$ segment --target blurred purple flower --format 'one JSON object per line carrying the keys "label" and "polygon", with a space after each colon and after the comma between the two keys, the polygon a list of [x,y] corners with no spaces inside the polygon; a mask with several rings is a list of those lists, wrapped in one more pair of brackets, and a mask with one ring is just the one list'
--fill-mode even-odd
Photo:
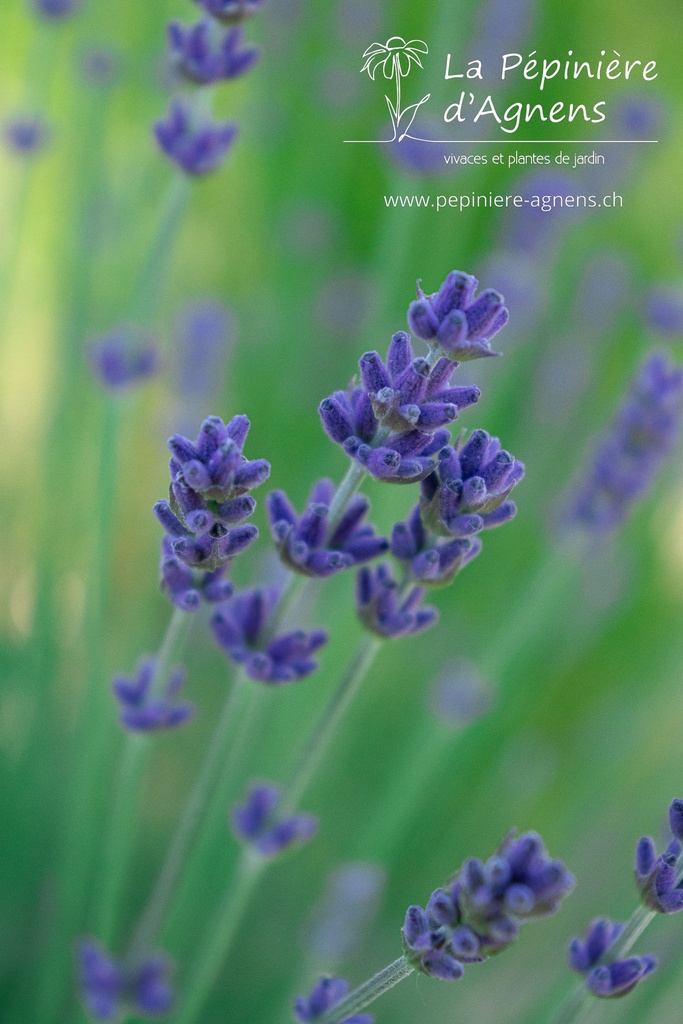
{"label": "blurred purple flower", "polygon": [[87,345],[87,354],[92,372],[105,389],[114,392],[118,392],[148,379],[158,372],[159,357],[158,348],[150,339],[131,327],[123,325],[115,328],[109,333],[93,340]]}
{"label": "blurred purple flower", "polygon": [[308,814],[298,813],[282,816],[278,815],[278,807],[281,801],[281,788],[267,783],[252,783],[248,789],[244,802],[233,809],[231,819],[234,832],[239,839],[248,844],[262,857],[270,859],[277,856],[293,846],[307,842],[316,834],[318,826],[316,817]]}
{"label": "blurred purple flower", "polygon": [[79,942],[77,949],[78,979],[81,999],[85,1008],[95,1020],[105,1022],[116,1022],[126,1013],[145,1016],[162,1016],[170,1011],[175,1000],[171,981],[172,969],[169,961],[160,954],[149,954],[132,964],[124,965],[113,958],[94,940],[87,939]]}
{"label": "blurred purple flower", "polygon": [[218,300],[207,298],[188,303],[178,314],[174,331],[176,355],[175,370],[175,385],[177,393],[185,399],[208,400],[223,380],[227,359],[235,332],[234,318],[228,307]]}
{"label": "blurred purple flower", "polygon": [[[301,996],[296,999],[294,1005],[294,1015],[299,1024],[312,1024],[327,1012],[339,1004],[349,992],[349,984],[345,979],[328,977],[323,977],[316,983],[308,997]],[[343,1020],[342,1024],[374,1024],[374,1017],[367,1014],[355,1014]]]}
{"label": "blurred purple flower", "polygon": [[107,87],[112,85],[118,77],[120,72],[120,56],[112,49],[105,46],[91,46],[80,54],[80,69],[82,77],[88,84],[100,87]]}
{"label": "blurred purple flower", "polygon": [[683,878],[679,879],[678,865],[682,850],[681,843],[683,839],[683,800],[677,799],[671,802],[669,810],[669,822],[671,839],[664,853],[658,856],[654,840],[648,836],[642,837],[637,843],[635,861],[635,876],[642,902],[650,909],[659,913],[672,914],[683,910]]}
{"label": "blurred purple flower", "polygon": [[259,13],[265,5],[268,0],[194,0],[205,12],[223,23],[232,24]]}
{"label": "blurred purple flower", "polygon": [[644,319],[646,327],[655,333],[665,337],[675,337],[683,335],[683,293],[678,289],[659,286],[650,289],[645,295],[644,310]]}
{"label": "blurred purple flower", "polygon": [[119,676],[114,678],[112,685],[120,709],[119,720],[123,727],[134,732],[149,732],[165,730],[182,725],[192,716],[194,708],[190,703],[178,703],[177,696],[185,680],[185,670],[180,666],[171,671],[160,692],[154,693],[154,689],[159,663],[155,657],[146,657],[139,660],[133,677]]}
{"label": "blurred purple flower", "polygon": [[33,0],[33,7],[37,14],[48,19],[57,20],[68,17],[79,9],[81,5],[81,0]]}
{"label": "blurred purple flower", "polygon": [[206,121],[195,123],[189,103],[174,99],[165,118],[157,121],[154,127],[154,133],[161,150],[188,175],[201,176],[216,170],[224,162],[236,136],[237,130],[236,126],[226,122],[221,123]]}
{"label": "blurred purple flower", "polygon": [[451,728],[461,728],[489,712],[494,704],[494,692],[491,686],[483,680],[474,664],[463,659],[458,659],[445,666],[433,683],[429,698],[430,707],[435,716]]}
{"label": "blurred purple flower", "polygon": [[8,147],[16,153],[23,156],[32,156],[44,149],[48,141],[48,131],[44,120],[38,115],[16,115],[5,122],[3,129],[5,141]]}
{"label": "blurred purple flower", "polygon": [[242,47],[243,34],[241,28],[230,29],[216,37],[214,27],[209,20],[204,19],[195,25],[189,26],[177,20],[171,21],[168,26],[169,59],[172,67],[179,76],[192,83],[205,85],[236,78],[250,70],[258,59],[258,50],[253,47]]}
{"label": "blurred purple flower", "polygon": [[643,979],[655,970],[657,962],[653,956],[633,956],[628,958],[605,963],[609,951],[623,931],[624,925],[620,923],[613,923],[609,919],[601,918],[591,922],[584,939],[575,938],[569,943],[568,958],[571,969],[585,976],[587,988],[595,995],[602,998],[614,998],[626,995]]}
{"label": "blurred purple flower", "polygon": [[306,945],[314,957],[327,965],[345,959],[360,941],[375,915],[386,880],[386,873],[379,865],[368,862],[352,862],[340,866],[332,871],[328,877],[324,895],[314,911],[312,921],[306,931]]}

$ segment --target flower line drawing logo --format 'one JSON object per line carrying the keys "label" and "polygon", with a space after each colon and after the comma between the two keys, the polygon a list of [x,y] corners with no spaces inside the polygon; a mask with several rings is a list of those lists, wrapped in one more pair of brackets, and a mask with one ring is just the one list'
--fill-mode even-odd
{"label": "flower line drawing logo", "polygon": [[424,96],[419,102],[409,105],[402,109],[402,79],[407,77],[414,64],[423,69],[421,57],[429,53],[427,44],[422,40],[416,39],[408,42],[400,36],[392,36],[384,43],[372,43],[364,53],[365,62],[360,73],[366,72],[374,82],[378,71],[382,69],[384,78],[388,81],[394,80],[396,84],[396,96],[394,104],[389,96],[385,96],[392,122],[393,136],[389,141],[401,141],[408,135],[419,108],[430,99],[431,92]]}

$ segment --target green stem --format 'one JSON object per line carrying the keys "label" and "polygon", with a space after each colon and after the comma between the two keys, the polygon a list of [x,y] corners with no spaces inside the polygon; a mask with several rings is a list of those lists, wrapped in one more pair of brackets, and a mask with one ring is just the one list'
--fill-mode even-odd
{"label": "green stem", "polygon": [[[117,912],[120,906],[120,894],[134,844],[134,829],[141,779],[152,748],[151,738],[145,735],[127,734],[117,780],[112,812],[103,848],[103,867],[98,887],[99,905],[96,927],[98,937],[106,946],[110,946],[114,937]],[[174,658],[178,656],[193,620],[193,615],[175,608],[159,650],[151,695],[159,697],[163,694]]]}
{"label": "green stem", "polygon": [[131,296],[129,314],[134,321],[143,322],[151,319],[159,303],[162,288],[166,278],[176,238],[186,210],[191,191],[190,181],[186,175],[175,173],[168,187],[162,205],[152,243],[146,253]]}
{"label": "green stem", "polygon": [[367,475],[365,468],[359,463],[352,460],[344,477],[336,490],[330,507],[328,521],[328,530],[330,534],[335,530],[342,518],[350,500],[356,494]]}
{"label": "green stem", "polygon": [[414,969],[403,956],[379,972],[352,992],[332,1009],[328,1011],[319,1018],[319,1024],[341,1024],[351,1016],[359,1013],[397,984],[413,973]]}
{"label": "green stem", "polygon": [[382,641],[374,636],[367,636],[361,643],[351,663],[321,714],[301,753],[286,789],[279,813],[286,815],[295,810],[327,752],[336,731],[345,713],[371,668],[382,646]]}
{"label": "green stem", "polygon": [[[650,910],[644,906],[639,906],[631,916],[619,938],[607,951],[599,963],[611,963],[626,957],[642,934],[657,915],[655,911]],[[560,1007],[554,1020],[554,1024],[578,1024],[581,1020],[586,1020],[591,1010],[595,1006],[596,998],[587,987],[585,982],[581,982],[575,988]]]}

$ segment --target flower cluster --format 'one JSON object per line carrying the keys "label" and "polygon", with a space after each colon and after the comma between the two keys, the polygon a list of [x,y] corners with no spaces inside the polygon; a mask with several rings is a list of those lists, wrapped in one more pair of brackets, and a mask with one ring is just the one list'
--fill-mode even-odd
{"label": "flower cluster", "polygon": [[404,565],[409,578],[426,587],[441,587],[449,584],[460,570],[477,556],[481,550],[481,543],[477,538],[461,537],[446,540],[434,538],[425,528],[419,504],[413,511],[407,522],[398,523],[393,527],[390,546],[391,555]]}
{"label": "flower cluster", "polygon": [[231,817],[234,832],[239,839],[248,844],[263,858],[273,858],[294,845],[304,843],[313,837],[317,830],[317,819],[312,815],[297,813],[278,817],[278,809],[282,796],[280,788],[274,785],[265,783],[254,783],[249,787],[244,802],[233,809]]}
{"label": "flower cluster", "polygon": [[456,366],[447,359],[440,359],[433,367],[426,358],[415,358],[409,334],[400,331],[392,339],[385,364],[377,352],[366,352],[360,359],[361,384],[350,388],[347,392],[338,391],[321,403],[319,410],[324,428],[329,437],[376,479],[397,483],[411,483],[421,480],[434,469],[433,458],[450,440],[446,426],[456,419],[459,411],[475,403],[480,396],[479,389],[473,386],[451,387],[450,380]]}
{"label": "flower cluster", "polygon": [[394,578],[390,568],[386,563],[373,568],[363,568],[358,572],[356,582],[356,606],[359,617],[366,629],[383,639],[392,639],[415,634],[431,627],[438,621],[438,611],[431,606],[423,607],[421,603],[424,596],[424,589],[410,585],[401,587]]}
{"label": "flower cluster", "polygon": [[683,877],[680,881],[677,876],[677,865],[682,852],[681,841],[683,841],[683,800],[677,799],[672,802],[669,809],[669,822],[672,838],[664,853],[658,856],[654,840],[648,836],[642,837],[637,844],[635,860],[635,878],[643,903],[652,910],[661,913],[671,914],[683,910]]}
{"label": "flower cluster", "polygon": [[[323,1014],[337,1006],[347,995],[349,988],[348,982],[343,978],[323,977],[316,983],[308,996],[301,996],[296,999],[294,1005],[294,1012],[296,1020],[301,1024],[311,1024],[320,1018]],[[355,1014],[345,1020],[341,1024],[373,1024],[374,1018],[367,1014]]]}
{"label": "flower cluster", "polygon": [[585,976],[585,983],[590,992],[601,998],[616,998],[627,994],[643,979],[656,970],[657,962],[653,956],[635,956],[604,962],[608,956],[609,951],[623,931],[624,925],[620,923],[613,923],[609,919],[601,918],[593,921],[589,927],[584,939],[575,938],[570,941],[568,952],[568,958],[571,969]]}
{"label": "flower cluster", "polygon": [[611,426],[598,445],[589,465],[582,470],[576,493],[568,499],[568,520],[574,524],[592,529],[612,529],[624,522],[633,504],[651,488],[665,458],[675,444],[679,434],[683,410],[683,368],[671,366],[664,354],[652,354],[645,359],[633,380],[628,393]]}
{"label": "flower cluster", "polygon": [[174,1002],[170,965],[167,959],[157,954],[148,955],[132,964],[125,965],[118,962],[91,939],[79,942],[77,953],[78,977],[82,1000],[89,1013],[99,1022],[117,1022],[127,1010],[133,1015],[160,1016],[169,1012]]}
{"label": "flower cluster", "polygon": [[389,546],[387,539],[376,536],[373,526],[363,523],[369,509],[369,501],[365,496],[357,495],[352,498],[338,523],[330,529],[329,514],[334,492],[334,485],[330,479],[323,479],[314,484],[304,515],[299,517],[283,491],[274,491],[266,498],[272,536],[282,562],[294,572],[313,577],[328,577],[347,568],[362,564],[386,552]]}
{"label": "flower cluster", "polygon": [[462,976],[465,964],[482,962],[517,939],[520,924],[553,914],[574,886],[574,879],[561,861],[550,859],[540,837],[535,833],[527,833],[517,837],[512,832],[504,840],[496,854],[485,863],[477,859],[468,859],[450,884],[433,892],[426,909],[414,905],[408,909],[402,934],[406,959],[419,971],[444,980],[456,980]]}
{"label": "flower cluster", "polygon": [[234,590],[232,583],[226,577],[228,562],[209,572],[196,572],[174,553],[172,539],[168,536],[163,536],[161,546],[160,573],[162,590],[174,605],[184,611],[197,611],[203,602],[214,604],[224,602],[231,596]]}
{"label": "flower cluster", "polygon": [[509,521],[516,513],[515,503],[507,499],[512,489],[524,477],[524,466],[500,446],[500,442],[482,430],[475,430],[464,445],[456,447],[447,446],[440,451],[437,469],[426,478],[422,484],[421,505],[423,523],[437,535],[453,538],[465,538]]}
{"label": "flower cluster", "polygon": [[[261,9],[264,0],[196,0],[210,18],[203,18],[197,24],[189,26],[175,20],[168,27],[169,62],[178,78],[190,84],[205,87],[237,78],[250,70],[259,58],[256,48],[243,46],[241,28],[225,30],[220,25],[233,25]],[[188,101],[176,98],[172,102],[168,113],[154,125],[154,133],[161,150],[189,176],[202,176],[220,167],[230,150],[237,131],[236,126],[227,122],[214,122]]]}
{"label": "flower cluster", "polygon": [[178,702],[177,697],[185,679],[184,669],[178,667],[170,673],[162,692],[155,692],[158,670],[158,660],[152,657],[140,658],[133,677],[118,676],[113,679],[112,687],[120,707],[119,720],[121,725],[131,731],[140,732],[152,732],[176,727],[186,722],[192,716],[194,708],[191,704]]}
{"label": "flower cluster", "polygon": [[205,85],[236,78],[245,73],[254,65],[258,57],[258,49],[249,47],[242,47],[242,30],[238,28],[215,34],[213,23],[205,19],[195,25],[188,26],[176,20],[169,23],[168,30],[169,54],[171,65],[177,74],[188,82]]}
{"label": "flower cluster", "polygon": [[104,388],[114,393],[120,392],[153,376],[158,371],[159,357],[158,350],[155,344],[147,339],[139,336],[132,328],[122,326],[114,329],[107,335],[89,342],[87,353],[92,372]]}
{"label": "flower cluster", "polygon": [[423,292],[418,281],[418,299],[409,306],[408,321],[414,334],[428,342],[432,351],[451,360],[461,361],[496,355],[490,348],[490,340],[508,322],[509,316],[502,295],[492,289],[485,290],[475,299],[478,282],[473,276],[453,270],[447,277],[438,292],[428,296]]}
{"label": "flower cluster", "polygon": [[255,502],[248,492],[266,480],[270,472],[270,464],[264,459],[249,461],[243,456],[242,451],[250,426],[247,416],[235,416],[227,425],[218,417],[210,417],[203,422],[196,443],[181,435],[173,435],[168,442],[172,455],[169,466],[171,478],[169,500],[158,501],[153,510],[168,535],[162,551],[162,571],[164,587],[174,600],[193,588],[197,593],[208,585],[209,600],[219,596],[211,587],[218,579],[202,580],[199,587],[189,587],[189,577],[174,575],[174,567],[163,560],[173,556],[187,567],[211,573],[224,566],[258,537],[257,527],[243,522],[254,512]]}
{"label": "flower cluster", "polygon": [[327,633],[320,629],[307,633],[300,629],[269,638],[268,627],[279,598],[279,590],[257,588],[238,593],[218,608],[212,618],[211,625],[216,641],[232,660],[240,664],[251,679],[265,683],[282,684],[300,680],[315,671],[319,665],[312,655],[327,642]]}

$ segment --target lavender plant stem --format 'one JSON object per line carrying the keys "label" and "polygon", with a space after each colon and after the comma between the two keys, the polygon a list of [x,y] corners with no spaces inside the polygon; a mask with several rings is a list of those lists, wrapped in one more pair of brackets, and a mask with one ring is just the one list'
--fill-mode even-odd
{"label": "lavender plant stem", "polygon": [[350,500],[358,491],[366,476],[367,472],[363,466],[352,460],[344,477],[335,492],[329,511],[329,525],[328,530],[329,534],[333,533],[339,523]]}
{"label": "lavender plant stem", "polygon": [[[651,910],[644,906],[638,906],[629,919],[617,942],[609,948],[600,963],[617,961],[626,957],[642,934],[657,915],[655,911]],[[596,998],[587,987],[585,983],[581,981],[575,988],[560,1007],[554,1019],[554,1024],[577,1024],[588,1019],[591,1009],[595,1007]]]}
{"label": "lavender plant stem", "polygon": [[166,277],[175,242],[191,192],[191,183],[186,175],[175,173],[170,182],[163,200],[152,244],[148,250],[141,270],[137,278],[130,302],[131,317],[136,321],[145,322],[157,307]]}
{"label": "lavender plant stem", "polygon": [[352,992],[332,1009],[319,1018],[319,1024],[342,1024],[347,1018],[360,1012],[393,987],[413,973],[414,967],[402,956],[379,972]]}
{"label": "lavender plant stem", "polygon": [[[134,838],[134,830],[132,826],[135,816],[140,781],[152,747],[149,737],[132,734],[126,734],[120,768],[117,777],[115,796],[105,842],[103,868],[98,889],[100,896],[96,931],[104,945],[110,945],[114,936],[119,899],[119,895],[129,861]],[[186,612],[175,608],[159,651],[153,689],[163,692],[173,661],[178,655],[192,623],[192,617]]]}

